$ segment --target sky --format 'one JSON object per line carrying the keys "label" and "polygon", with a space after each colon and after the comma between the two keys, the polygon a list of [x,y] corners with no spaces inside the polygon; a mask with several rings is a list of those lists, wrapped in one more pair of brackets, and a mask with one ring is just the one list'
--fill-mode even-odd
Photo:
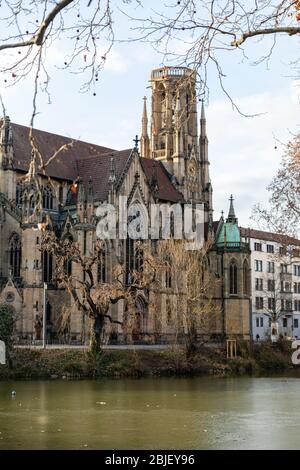
{"label": "sky", "polygon": [[[252,41],[246,49],[251,61],[242,61],[239,54],[232,53],[224,56],[222,60],[226,76],[224,80],[232,98],[244,113],[258,115],[254,117],[244,117],[236,111],[222,91],[213,72],[209,78],[209,98],[205,103],[209,144],[210,171],[213,188],[214,219],[219,219],[221,210],[228,211],[230,194],[234,194],[236,214],[241,225],[254,227],[258,225],[250,218],[254,204],[266,204],[268,199],[266,188],[277,171],[283,152],[282,143],[287,142],[298,129],[299,122],[300,88],[288,65],[289,58],[299,46],[299,39],[282,37],[268,67],[264,64],[252,65],[254,58],[261,53],[263,46],[260,41]],[[150,98],[149,81],[151,70],[162,65],[162,57],[148,45],[138,41],[129,43],[116,43],[107,58],[105,68],[100,74],[95,97],[92,91],[83,94],[79,92],[83,77],[66,73],[58,68],[65,61],[66,49],[64,43],[54,45],[48,54],[49,68],[51,72],[50,88],[51,104],[46,95],[38,94],[38,113],[35,123],[37,128],[117,149],[133,147],[133,138],[141,132],[141,115],[144,95]],[[13,122],[29,125],[32,109],[33,82],[29,79],[6,89],[0,79],[0,91],[8,114]],[[127,37],[130,26],[126,18],[118,15],[118,37]],[[0,53],[0,67],[5,62],[5,56]],[[150,102],[148,98],[148,114],[150,110]]]}

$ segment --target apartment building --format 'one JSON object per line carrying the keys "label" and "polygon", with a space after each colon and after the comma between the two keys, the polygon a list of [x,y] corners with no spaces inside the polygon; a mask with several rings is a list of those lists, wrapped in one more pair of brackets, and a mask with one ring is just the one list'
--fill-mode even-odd
{"label": "apartment building", "polygon": [[262,341],[269,338],[271,333],[271,322],[277,322],[280,336],[294,338],[300,338],[300,260],[299,253],[300,241],[293,238],[259,230],[241,228],[242,239],[250,244],[251,254],[251,280],[252,336],[254,341]]}

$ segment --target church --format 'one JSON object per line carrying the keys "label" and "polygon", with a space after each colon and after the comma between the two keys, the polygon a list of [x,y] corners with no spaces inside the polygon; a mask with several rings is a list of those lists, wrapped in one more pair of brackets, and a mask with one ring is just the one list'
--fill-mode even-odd
{"label": "church", "polygon": [[[119,196],[127,196],[128,205],[139,202],[148,207],[153,203],[203,204],[206,236],[213,240],[209,255],[209,267],[216,279],[215,300],[221,311],[210,333],[211,339],[242,338],[248,340],[251,336],[251,289],[249,240],[242,239],[231,197],[228,217],[213,222],[212,186],[209,173],[208,146],[205,111],[203,103],[198,123],[195,75],[193,70],[183,67],[163,67],[151,71],[152,100],[149,121],[145,97],[142,112],[142,131],[133,148],[118,150],[76,140],[37,129],[33,130],[35,144],[47,165],[47,171],[38,173],[38,184],[42,191],[43,216],[47,221],[48,228],[55,230],[61,237],[76,241],[85,255],[92,251],[95,241],[95,212],[101,203],[117,204]],[[52,254],[41,249],[42,234],[39,220],[34,220],[35,195],[33,186],[24,177],[30,170],[32,148],[29,137],[29,128],[12,122],[7,115],[1,121],[0,144],[0,301],[11,305],[16,316],[16,341],[22,344],[39,343],[42,338],[43,320],[48,343],[60,342],[57,326],[63,308],[68,307],[72,310],[67,341],[71,344],[87,344],[89,335],[88,318],[76,308],[69,293],[53,283],[55,259]],[[172,279],[167,275],[158,292],[142,292],[136,299],[136,320],[132,338],[133,342],[172,342],[175,334],[172,314],[176,307],[176,294],[172,289]],[[113,268],[119,262],[131,265],[135,263],[129,240],[107,241],[105,253],[97,273],[97,282],[109,282]],[[124,313],[124,302],[120,301],[111,307],[111,315],[121,323]],[[124,343],[121,325],[112,330],[107,341]],[[62,146],[65,150],[52,157]],[[75,269],[71,262],[67,269]]]}

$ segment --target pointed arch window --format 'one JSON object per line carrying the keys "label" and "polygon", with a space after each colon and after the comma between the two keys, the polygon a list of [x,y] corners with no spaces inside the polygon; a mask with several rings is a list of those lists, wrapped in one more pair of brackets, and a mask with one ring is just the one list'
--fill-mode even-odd
{"label": "pointed arch window", "polygon": [[[135,252],[134,269],[138,272],[142,272],[143,271],[144,263],[144,251],[141,245],[138,245],[137,247],[136,245]],[[139,243],[141,243],[140,241]]]}
{"label": "pointed arch window", "polygon": [[245,295],[249,295],[250,289],[250,285],[249,287],[250,282],[249,275],[249,266],[247,260],[244,260],[243,267],[243,292]]}
{"label": "pointed arch window", "polygon": [[106,247],[104,247],[101,250],[100,254],[99,252],[99,259],[97,269],[97,279],[98,283],[103,283],[107,282],[107,251]]}
{"label": "pointed arch window", "polygon": [[131,275],[132,271],[134,268],[134,240],[130,238],[127,238],[126,243],[126,255],[125,253],[126,259],[126,267],[125,280],[126,284],[131,284]]}
{"label": "pointed arch window", "polygon": [[171,262],[170,257],[167,257],[166,262],[165,280],[165,284],[166,288],[171,288],[172,286],[172,281],[171,266]]}
{"label": "pointed arch window", "polygon": [[[72,274],[72,259],[68,257],[64,263],[64,269],[66,274],[70,277]],[[67,244],[71,244],[73,242],[73,238],[71,235],[67,235],[65,238],[65,240]]]}
{"label": "pointed arch window", "polygon": [[15,277],[20,277],[21,257],[21,242],[20,238],[17,234],[13,234],[9,242],[9,266],[10,272],[12,277],[17,278]]}
{"label": "pointed arch window", "polygon": [[22,184],[19,182],[17,182],[16,187],[16,204],[17,206],[21,206],[22,202]]}
{"label": "pointed arch window", "polygon": [[46,209],[53,209],[53,192],[52,188],[48,185],[43,188],[43,208]]}
{"label": "pointed arch window", "polygon": [[229,291],[231,295],[237,295],[237,266],[235,262],[233,260],[230,265],[229,272]]}
{"label": "pointed arch window", "polygon": [[144,266],[144,251],[141,240],[136,241],[130,238],[126,239],[126,274],[125,278],[126,280],[126,284],[130,284],[132,281],[132,274],[134,270],[140,273],[143,272]]}
{"label": "pointed arch window", "polygon": [[52,280],[53,264],[53,256],[51,252],[44,250],[42,253],[43,281],[43,282],[48,283],[50,283]]}
{"label": "pointed arch window", "polygon": [[34,194],[31,194],[29,198],[29,212],[32,214],[34,211],[36,207],[36,198]]}

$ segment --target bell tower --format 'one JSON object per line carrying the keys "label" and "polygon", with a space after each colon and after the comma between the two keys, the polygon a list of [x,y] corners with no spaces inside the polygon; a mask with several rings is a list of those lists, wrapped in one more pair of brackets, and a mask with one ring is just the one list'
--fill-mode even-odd
{"label": "bell tower", "polygon": [[164,67],[153,70],[151,76],[152,98],[151,141],[151,148],[150,157],[162,161],[166,168],[174,177],[178,188],[183,194],[186,200],[193,201],[201,201],[202,197],[201,184],[201,172],[199,154],[199,145],[197,129],[197,116],[196,93],[196,75],[194,70],[184,67]]}

